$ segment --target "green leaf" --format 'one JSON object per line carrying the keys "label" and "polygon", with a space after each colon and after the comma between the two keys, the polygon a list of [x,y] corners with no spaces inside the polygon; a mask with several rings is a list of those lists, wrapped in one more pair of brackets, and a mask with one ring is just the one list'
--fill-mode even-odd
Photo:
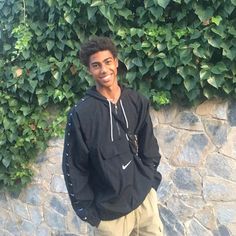
{"label": "green leaf", "polygon": [[230,94],[233,90],[234,86],[230,83],[228,82],[227,84],[227,82],[223,85],[223,89],[226,94]]}
{"label": "green leaf", "polygon": [[209,84],[218,89],[221,85],[224,79],[218,78],[220,77],[210,76],[208,80],[207,81]]}
{"label": "green leaf", "polygon": [[166,58],[166,54],[164,53],[159,53],[157,56],[157,57],[162,59]]}
{"label": "green leaf", "polygon": [[48,102],[49,98],[47,94],[38,94],[37,98],[38,96],[38,102],[39,106],[43,105]]}
{"label": "green leaf", "polygon": [[96,0],[92,1],[92,2],[90,6],[91,7],[102,6],[104,4],[103,1],[99,0]]}
{"label": "green leaf", "polygon": [[132,12],[132,11],[126,8],[125,8],[121,10],[118,10],[119,15],[124,17],[126,20],[131,19],[132,19],[132,15],[133,17]]}
{"label": "green leaf", "polygon": [[207,39],[209,44],[213,46],[213,47],[220,48],[221,44],[221,39],[211,36],[212,37],[208,37]]}
{"label": "green leaf", "polygon": [[29,80],[30,87],[29,91],[32,93],[34,93],[35,90],[38,84],[38,81],[36,80]]}
{"label": "green leaf", "polygon": [[135,80],[136,76],[136,72],[131,70],[126,73],[126,77],[125,77],[129,82],[130,83],[131,83]]}
{"label": "green leaf", "polygon": [[6,157],[5,156],[2,160],[3,165],[7,168],[7,166],[8,168],[11,162],[11,159]]}
{"label": "green leaf", "polygon": [[236,48],[229,48],[231,49],[227,48],[224,48],[223,51],[223,55],[230,59],[232,61],[235,59],[236,55]]}
{"label": "green leaf", "polygon": [[215,16],[217,17],[212,17],[211,21],[217,25],[218,26],[222,20],[222,17],[220,16]]}
{"label": "green leaf", "polygon": [[46,44],[48,52],[49,51],[52,51],[50,50],[54,47],[55,43],[53,40],[48,40]]}
{"label": "green leaf", "polygon": [[150,7],[149,10],[155,18],[156,20],[160,19],[160,18],[163,14],[163,8],[154,6],[155,7]]}
{"label": "green leaf", "polygon": [[50,64],[40,63],[38,61],[37,66],[39,69],[39,73],[42,74],[47,72],[50,71]]}
{"label": "green leaf", "polygon": [[88,6],[87,11],[88,19],[90,20],[93,16],[94,18],[96,11],[97,13],[97,8],[89,7]]}
{"label": "green leaf", "polygon": [[61,75],[62,75],[60,71],[55,71],[53,74],[53,76],[55,80],[55,85],[56,87],[60,84],[61,80]]}
{"label": "green leaf", "polygon": [[184,81],[184,85],[187,90],[188,91],[192,90],[192,88],[193,90],[196,84],[196,80],[192,77],[190,78],[186,78]]}
{"label": "green leaf", "polygon": [[229,26],[228,28],[228,32],[234,36],[236,37],[236,30],[233,26]]}
{"label": "green leaf", "polygon": [[141,67],[143,65],[142,60],[138,57],[137,57],[133,59],[132,62],[134,64],[139,67]]}
{"label": "green leaf", "polygon": [[7,130],[11,128],[11,123],[9,119],[5,118],[3,118],[3,126],[5,130]]}
{"label": "green leaf", "polygon": [[164,64],[163,63],[159,61],[155,61],[154,66],[154,70],[157,72],[164,68]]}
{"label": "green leaf", "polygon": [[157,0],[158,5],[159,5],[163,8],[165,9],[168,4],[169,4],[170,0]]}
{"label": "green leaf", "polygon": [[76,17],[77,16],[73,13],[75,12],[65,12],[64,15],[64,19],[70,24],[72,24],[74,21]]}
{"label": "green leaf", "polygon": [[216,64],[216,65],[212,67],[211,72],[214,74],[221,74],[226,71],[228,70],[226,66],[223,62],[220,62]]}
{"label": "green leaf", "polygon": [[231,2],[235,7],[236,5],[236,0],[231,0]]}
{"label": "green leaf", "polygon": [[212,7],[208,7],[206,8],[200,5],[195,4],[195,12],[200,20],[203,22],[204,21],[211,18],[212,17],[214,12]]}
{"label": "green leaf", "polygon": [[225,29],[223,26],[217,26],[213,28],[212,27],[211,31],[219,35],[220,36],[222,37],[220,38],[225,38],[226,36],[225,31],[224,33]]}
{"label": "green leaf", "polygon": [[206,80],[210,77],[211,73],[209,70],[203,69],[200,71],[200,79],[202,80]]}
{"label": "green leaf", "polygon": [[4,46],[3,47],[4,51],[7,51],[11,49],[11,45],[6,43],[2,45]]}
{"label": "green leaf", "polygon": [[192,59],[192,54],[190,49],[186,47],[187,48],[183,48],[179,50],[179,54],[181,62],[185,65],[189,63]]}
{"label": "green leaf", "polygon": [[[31,108],[32,110],[32,108],[28,106],[22,106],[20,109],[23,113],[24,116],[26,116],[32,112]],[[20,119],[19,118],[18,122],[22,121]]]}

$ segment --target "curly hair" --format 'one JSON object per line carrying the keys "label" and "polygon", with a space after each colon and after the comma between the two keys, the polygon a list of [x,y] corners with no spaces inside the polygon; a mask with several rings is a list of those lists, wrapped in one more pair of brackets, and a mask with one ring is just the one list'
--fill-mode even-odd
{"label": "curly hair", "polygon": [[81,45],[81,48],[79,54],[80,61],[86,66],[88,67],[89,66],[89,62],[90,56],[100,51],[102,51],[109,50],[115,59],[117,56],[117,49],[116,47],[110,38],[105,37],[101,37],[95,36],[97,37],[94,37],[88,41]]}

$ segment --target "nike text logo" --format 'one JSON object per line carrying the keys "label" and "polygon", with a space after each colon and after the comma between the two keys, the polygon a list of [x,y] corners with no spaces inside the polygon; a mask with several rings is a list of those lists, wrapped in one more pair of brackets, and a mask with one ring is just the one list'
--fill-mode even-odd
{"label": "nike text logo", "polygon": [[122,165],[122,169],[124,170],[128,167],[131,162],[131,159],[126,165]]}

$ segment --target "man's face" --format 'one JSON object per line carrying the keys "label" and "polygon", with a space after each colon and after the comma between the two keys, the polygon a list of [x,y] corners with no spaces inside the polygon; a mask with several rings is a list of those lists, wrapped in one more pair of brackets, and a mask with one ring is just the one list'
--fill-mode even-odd
{"label": "man's face", "polygon": [[117,58],[114,58],[112,54],[109,50],[103,50],[105,51],[100,51],[90,56],[89,64],[88,69],[89,73],[91,74],[95,81],[98,89],[102,89],[112,87],[112,86],[117,84],[117,72],[118,62]]}

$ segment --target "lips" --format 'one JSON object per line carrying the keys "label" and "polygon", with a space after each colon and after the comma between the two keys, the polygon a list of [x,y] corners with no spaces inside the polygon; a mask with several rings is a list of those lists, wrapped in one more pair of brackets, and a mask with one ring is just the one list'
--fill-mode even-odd
{"label": "lips", "polygon": [[111,75],[110,74],[102,77],[100,77],[100,81],[101,80],[104,82],[109,82],[111,78]]}

